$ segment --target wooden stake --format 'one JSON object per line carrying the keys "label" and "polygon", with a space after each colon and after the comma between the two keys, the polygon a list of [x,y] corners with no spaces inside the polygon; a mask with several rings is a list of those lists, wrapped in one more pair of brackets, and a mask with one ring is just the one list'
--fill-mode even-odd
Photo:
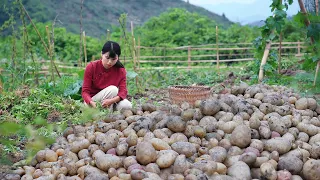
{"label": "wooden stake", "polygon": [[316,86],[316,83],[318,75],[320,64],[320,60],[319,60],[316,67],[316,71],[314,81],[313,86]]}
{"label": "wooden stake", "polygon": [[107,29],[107,41],[110,41],[110,31],[111,30]]}
{"label": "wooden stake", "polygon": [[82,21],[82,15],[84,0],[81,0],[80,13],[80,36],[79,51],[79,67],[82,67],[82,59],[83,43],[82,36],[83,32]]}
{"label": "wooden stake", "polygon": [[[24,6],[21,2],[20,0],[19,2],[21,6],[25,12],[27,16],[34,28],[42,43],[49,57],[49,50],[44,41],[37,28],[33,22],[27,11]],[[60,74],[54,62],[53,63],[54,67],[59,77],[60,78],[61,78]]]}
{"label": "wooden stake", "polygon": [[191,46],[188,46],[188,68],[190,71],[191,65]]}
{"label": "wooden stake", "polygon": [[264,69],[263,69],[265,64],[266,64],[267,59],[269,54],[270,48],[271,50],[271,44],[272,44],[270,40],[266,45],[263,57],[261,62],[259,74],[259,81],[260,83],[263,79],[264,75]]}
{"label": "wooden stake", "polygon": [[[0,95],[2,93],[3,89],[3,85],[0,77]],[[2,69],[0,67],[0,76],[2,73]]]}
{"label": "wooden stake", "polygon": [[50,35],[48,26],[46,26],[46,30],[48,41],[49,53],[51,68],[51,76],[54,86],[55,86],[54,70],[53,59],[52,55],[51,46]]}
{"label": "wooden stake", "polygon": [[216,46],[217,60],[217,64],[218,74],[220,74],[220,72],[219,67],[220,69],[219,64],[219,52],[218,37],[218,26],[216,26]]}
{"label": "wooden stake", "polygon": [[278,65],[278,74],[282,73],[281,72],[281,58],[282,44],[282,31],[279,36],[279,42],[280,40],[279,45],[279,50]]}
{"label": "wooden stake", "polygon": [[136,66],[135,51],[135,45],[134,34],[133,23],[131,20],[131,28],[132,42],[132,56],[134,65],[134,69],[136,72]]}
{"label": "wooden stake", "polygon": [[298,44],[298,49],[297,47],[298,52],[299,57],[301,53],[301,44],[299,39]]}
{"label": "wooden stake", "polygon": [[86,44],[86,38],[85,31],[83,31],[83,39],[84,51],[85,63],[84,67],[86,67],[87,63],[87,57]]}
{"label": "wooden stake", "polygon": [[138,68],[140,71],[140,48],[141,44],[140,35],[138,38],[138,47],[137,51],[138,57],[137,55],[138,59],[137,57],[138,63]]}
{"label": "wooden stake", "polygon": [[[317,64],[315,76],[313,85],[316,86],[316,83],[318,75],[320,65],[320,61],[319,59]],[[319,5],[319,1],[317,0],[315,0],[316,6],[316,14],[318,17]]]}
{"label": "wooden stake", "polygon": [[[133,22],[131,20],[131,25],[132,41],[132,54],[133,58],[132,56],[134,63],[134,71],[137,72],[136,61],[135,46],[137,45],[135,45],[134,30]],[[138,76],[135,77],[136,82],[136,86],[138,90],[138,92],[140,91],[139,88],[138,84],[139,84],[138,80]]]}

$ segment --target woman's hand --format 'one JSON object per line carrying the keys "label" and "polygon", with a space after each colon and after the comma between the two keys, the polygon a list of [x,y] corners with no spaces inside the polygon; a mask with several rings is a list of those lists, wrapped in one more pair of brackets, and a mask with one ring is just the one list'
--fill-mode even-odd
{"label": "woman's hand", "polygon": [[91,103],[89,103],[91,107],[96,108],[96,102],[92,101],[89,102]]}
{"label": "woman's hand", "polygon": [[113,104],[114,102],[114,100],[112,99],[105,99],[102,103],[102,107],[106,108]]}

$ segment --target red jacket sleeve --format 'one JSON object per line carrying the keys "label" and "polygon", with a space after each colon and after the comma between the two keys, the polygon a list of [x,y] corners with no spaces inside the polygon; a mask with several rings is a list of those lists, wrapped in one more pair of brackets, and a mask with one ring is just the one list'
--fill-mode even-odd
{"label": "red jacket sleeve", "polygon": [[125,68],[121,68],[122,75],[119,85],[119,89],[118,96],[122,99],[120,100],[126,99],[128,91],[127,92],[126,81],[126,72]]}
{"label": "red jacket sleeve", "polygon": [[91,63],[89,63],[86,68],[85,71],[84,75],[84,79],[82,89],[82,96],[84,100],[88,105],[89,103],[92,99],[90,95],[91,85],[92,87],[93,71],[93,64]]}

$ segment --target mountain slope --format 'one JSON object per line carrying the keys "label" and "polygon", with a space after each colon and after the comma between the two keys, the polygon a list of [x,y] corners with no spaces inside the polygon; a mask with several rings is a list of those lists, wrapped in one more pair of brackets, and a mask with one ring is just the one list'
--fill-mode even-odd
{"label": "mountain slope", "polygon": [[[133,21],[136,26],[142,24],[150,18],[154,16],[157,16],[169,8],[184,8],[191,12],[195,12],[199,14],[207,16],[222,25],[222,27],[227,27],[233,23],[225,17],[222,17],[203,8],[189,4],[181,0],[116,0],[118,1],[110,0],[84,0],[82,12],[83,22],[82,20],[83,28],[89,36],[99,37],[106,34],[106,29],[112,29],[112,25],[119,26],[118,19],[122,13],[127,13],[128,17],[128,22]],[[53,21],[57,15],[57,26],[64,26],[69,32],[79,33],[80,29],[80,18],[81,0],[22,0],[23,3],[32,19],[42,22]],[[2,24],[9,18],[2,7],[5,5],[9,7],[12,6],[12,0],[2,0],[0,3],[0,13],[2,14],[0,17],[0,24]],[[17,7],[15,12],[18,12]]]}

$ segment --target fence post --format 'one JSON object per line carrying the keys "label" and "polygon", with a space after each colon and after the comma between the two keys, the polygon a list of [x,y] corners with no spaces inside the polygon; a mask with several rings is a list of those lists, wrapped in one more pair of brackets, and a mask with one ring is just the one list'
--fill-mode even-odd
{"label": "fence post", "polygon": [[319,70],[320,65],[320,61],[319,59],[317,64],[315,76],[313,86],[316,86],[316,83]]}
{"label": "fence post", "polygon": [[[134,34],[134,28],[133,23],[131,20],[131,25],[132,41],[132,56],[134,63],[134,67],[133,67],[135,72],[137,72],[136,63],[136,51],[135,47],[136,49]],[[139,85],[138,87],[139,82],[138,80],[138,76],[135,77],[136,82],[136,86],[138,90],[138,92],[140,92]]]}
{"label": "fence post", "polygon": [[84,67],[86,67],[87,63],[87,57],[86,44],[86,38],[85,31],[83,31],[83,39],[84,51],[85,63]]}
{"label": "fence post", "polygon": [[298,48],[297,50],[298,52],[299,57],[301,52],[300,39],[298,42]]}
{"label": "fence post", "polygon": [[134,66],[133,65],[134,71],[136,71],[136,66],[135,51],[135,45],[134,30],[133,23],[131,20],[131,28],[132,42],[132,55]]}
{"label": "fence post", "polygon": [[190,71],[191,65],[191,46],[188,46],[188,68]]}
{"label": "fence post", "polygon": [[216,50],[217,56],[216,54],[217,60],[217,64],[218,74],[220,74],[219,65],[219,52],[218,37],[218,26],[216,26]]}
{"label": "fence post", "polygon": [[262,82],[264,75],[264,66],[266,63],[269,53],[269,52],[271,48],[272,42],[270,41],[268,42],[267,42],[264,52],[260,67],[259,74],[259,82]]}
{"label": "fence post", "polygon": [[[0,77],[0,95],[2,93],[3,89],[3,85]],[[0,70],[0,76],[2,72],[2,71],[1,67]]]}
{"label": "fence post", "polygon": [[137,54],[138,68],[140,71],[140,47],[141,43],[140,36],[138,36],[138,41]]}
{"label": "fence post", "polygon": [[51,68],[50,67],[51,71],[51,75],[52,77],[51,76],[53,83],[54,87],[55,87],[55,83],[54,72],[54,67],[52,53],[52,48],[51,43],[49,30],[48,26],[46,26],[46,30],[48,41],[48,47],[50,60]]}
{"label": "fence post", "polygon": [[279,45],[279,52],[278,67],[278,74],[282,73],[281,72],[281,59],[282,53],[281,55],[282,47],[282,32],[280,32],[279,37],[279,42],[280,40]]}

